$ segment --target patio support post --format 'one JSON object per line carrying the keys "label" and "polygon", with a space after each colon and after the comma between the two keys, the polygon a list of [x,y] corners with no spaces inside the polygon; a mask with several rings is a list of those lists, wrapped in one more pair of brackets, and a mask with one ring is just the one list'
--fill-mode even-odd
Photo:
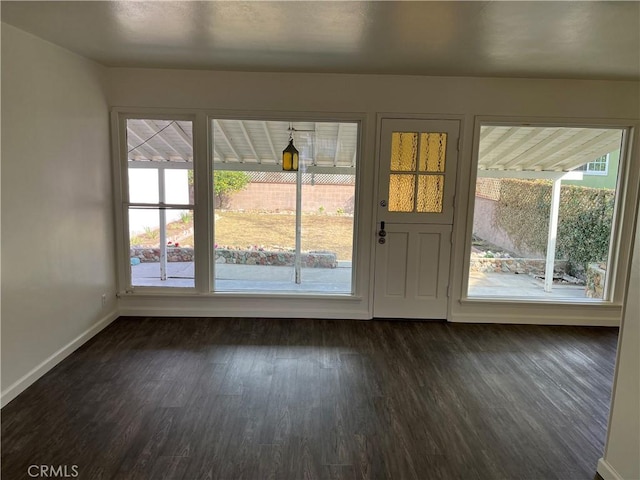
{"label": "patio support post", "polygon": [[159,201],[161,205],[159,212],[159,238],[160,246],[159,244],[160,256],[160,281],[167,281],[167,250],[166,227],[166,211],[162,206],[165,202],[165,169],[159,166],[158,171],[159,193]]}
{"label": "patio support post", "polygon": [[547,248],[546,255],[545,278],[544,288],[545,292],[552,292],[554,265],[556,246],[558,224],[561,186],[562,179],[558,178],[553,181],[551,205],[549,223]]}
{"label": "patio support post", "polygon": [[300,167],[296,173],[296,220],[295,259],[294,263],[295,275],[295,284],[301,284],[301,202],[302,170]]}

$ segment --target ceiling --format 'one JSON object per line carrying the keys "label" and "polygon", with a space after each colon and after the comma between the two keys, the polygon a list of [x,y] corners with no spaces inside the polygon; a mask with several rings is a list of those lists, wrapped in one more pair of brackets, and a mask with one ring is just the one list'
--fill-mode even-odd
{"label": "ceiling", "polygon": [[310,2],[232,1],[202,2],[176,1],[162,2],[130,1],[113,2],[1,1],[2,21],[34,34],[107,66],[262,71],[473,76],[640,80],[640,3],[600,1],[522,2],[485,1],[463,2],[390,2],[324,1]]}

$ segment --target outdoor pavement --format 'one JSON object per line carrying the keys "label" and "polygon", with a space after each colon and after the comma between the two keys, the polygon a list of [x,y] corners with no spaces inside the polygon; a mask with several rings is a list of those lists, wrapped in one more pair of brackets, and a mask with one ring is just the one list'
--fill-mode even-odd
{"label": "outdoor pavement", "polygon": [[544,282],[527,274],[500,273],[498,272],[470,272],[468,297],[515,297],[519,298],[523,297],[534,298],[585,298],[585,287],[580,285],[553,285],[552,292],[548,293],[544,291]]}
{"label": "outdoor pavement", "polygon": [[[347,294],[351,293],[351,262],[338,262],[338,268],[303,268],[301,272],[302,284],[294,284],[294,268],[290,266],[273,266],[222,264],[215,264],[215,290],[219,292],[298,292]],[[576,285],[554,285],[551,293],[545,292],[543,282],[529,275],[521,274],[486,272],[488,273],[472,272],[470,278],[469,297],[536,298],[585,298],[585,287]],[[160,280],[159,263],[143,263],[131,267],[133,286],[194,287],[194,264],[190,262],[169,262],[167,266],[169,278],[165,281]]]}
{"label": "outdoor pavement", "polygon": [[[278,291],[336,293],[340,294],[351,293],[351,262],[338,262],[338,267],[333,269],[327,268],[301,268],[301,284],[295,284],[295,274],[293,266],[273,266],[255,265],[215,264],[215,291],[238,291],[269,292]],[[194,287],[194,264],[190,262],[168,262],[167,267],[168,278],[165,282],[160,280],[159,263],[142,263],[131,268],[133,286]]]}

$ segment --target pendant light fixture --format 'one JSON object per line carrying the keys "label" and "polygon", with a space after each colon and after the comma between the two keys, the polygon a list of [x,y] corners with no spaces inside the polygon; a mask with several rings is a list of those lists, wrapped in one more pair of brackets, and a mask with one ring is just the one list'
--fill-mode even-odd
{"label": "pendant light fixture", "polygon": [[290,125],[289,130],[290,134],[288,146],[284,150],[282,154],[282,165],[283,171],[298,171],[299,161],[299,153],[293,144],[293,129]]}

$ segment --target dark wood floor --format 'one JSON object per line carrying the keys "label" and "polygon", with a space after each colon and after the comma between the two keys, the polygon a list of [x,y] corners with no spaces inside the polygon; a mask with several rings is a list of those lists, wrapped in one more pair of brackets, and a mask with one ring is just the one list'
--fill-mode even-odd
{"label": "dark wood floor", "polygon": [[2,410],[2,479],[28,479],[28,465],[77,465],[80,479],[383,479],[532,479],[593,480],[597,459],[602,455],[614,365],[617,329],[596,328],[470,325],[410,322],[237,319],[155,319],[121,318],[55,368]]}

